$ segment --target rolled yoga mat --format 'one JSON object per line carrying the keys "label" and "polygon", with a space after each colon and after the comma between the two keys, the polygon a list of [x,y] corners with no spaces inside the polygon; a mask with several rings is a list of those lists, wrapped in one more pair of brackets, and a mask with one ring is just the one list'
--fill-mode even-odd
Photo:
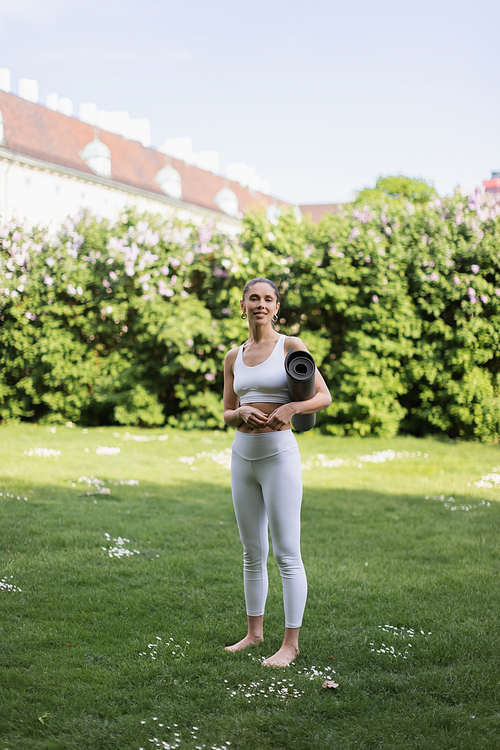
{"label": "rolled yoga mat", "polygon": [[[288,386],[290,393],[291,401],[305,401],[313,397],[316,393],[315,378],[316,366],[312,355],[302,350],[294,351],[291,347],[285,359],[285,368]],[[297,414],[292,417],[291,423],[295,430],[299,432],[304,432],[313,428],[316,421],[316,413],[311,414]]]}

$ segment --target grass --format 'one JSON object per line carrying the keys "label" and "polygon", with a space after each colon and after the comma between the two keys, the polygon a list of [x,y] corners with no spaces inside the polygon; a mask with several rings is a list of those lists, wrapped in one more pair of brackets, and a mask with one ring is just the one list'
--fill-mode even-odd
{"label": "grass", "polygon": [[[478,488],[473,484],[500,463],[497,446],[400,438],[388,440],[326,438],[312,433],[299,437],[304,470],[303,555],[309,582],[309,596],[301,639],[301,653],[293,666],[285,670],[266,670],[260,661],[279,647],[283,629],[281,586],[275,563],[271,558],[265,643],[249,652],[229,656],[222,647],[243,636],[245,624],[240,545],[231,502],[229,471],[224,465],[230,434],[168,431],[168,440],[133,440],[161,435],[163,431],[117,430],[16,425],[0,427],[0,530],[0,641],[0,750],[49,750],[225,747],[234,750],[307,750],[318,747],[340,750],[497,750],[500,745],[498,613],[500,609],[498,537],[500,488]],[[81,476],[105,479],[110,494],[93,495]],[[404,455],[374,464],[357,457],[391,449]],[[36,447],[61,451],[60,456],[25,455]],[[118,455],[98,455],[98,446],[121,448]],[[110,558],[109,547],[141,552]],[[338,690],[322,689],[325,678],[336,679]],[[119,484],[134,478],[139,484]]]}

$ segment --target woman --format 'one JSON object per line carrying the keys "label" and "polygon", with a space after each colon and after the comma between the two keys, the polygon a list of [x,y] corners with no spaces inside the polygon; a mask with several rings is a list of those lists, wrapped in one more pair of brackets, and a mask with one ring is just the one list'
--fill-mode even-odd
{"label": "woman", "polygon": [[278,291],[273,281],[257,277],[246,284],[241,302],[241,318],[248,319],[249,335],[247,343],[226,353],[224,373],[224,422],[237,428],[232,448],[231,482],[235,513],[244,550],[244,584],[248,625],[247,635],[240,641],[225,649],[232,652],[263,642],[263,618],[267,592],[268,522],[270,527],[274,555],[282,577],[285,617],[285,634],[281,648],[264,662],[270,666],[288,666],[299,653],[298,640],[307,593],[307,582],[300,552],[300,510],[302,497],[301,461],[296,439],[291,430],[290,420],[297,413],[309,414],[317,412],[331,404],[331,396],[321,375],[316,369],[316,395],[306,402],[290,402],[284,365],[285,358],[290,348],[308,351],[300,338],[280,336],[273,328],[280,307]]}

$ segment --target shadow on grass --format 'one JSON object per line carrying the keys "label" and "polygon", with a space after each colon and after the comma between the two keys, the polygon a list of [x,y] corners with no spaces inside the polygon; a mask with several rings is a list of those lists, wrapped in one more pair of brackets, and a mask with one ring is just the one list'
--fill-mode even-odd
{"label": "shadow on grass", "polygon": [[[221,598],[234,597],[235,602],[242,599],[241,549],[229,488],[205,482],[188,481],[182,486],[147,484],[113,487],[110,495],[82,496],[81,488],[37,487],[27,502],[21,499],[2,498],[3,511],[1,553],[6,569],[20,567],[31,577],[36,569],[52,565],[59,569],[59,579],[74,586],[76,592],[92,578],[99,581],[110,607],[114,609],[113,596],[105,593],[111,576],[115,582],[114,595],[126,588],[135,588],[137,609],[144,607],[142,591],[147,592],[150,606],[160,607],[167,600],[170,607],[181,601],[188,617],[221,610]],[[357,619],[367,619],[375,609],[383,620],[395,606],[420,618],[434,612],[440,616],[465,617],[474,598],[474,611],[488,611],[497,599],[494,568],[498,561],[497,548],[500,507],[481,505],[477,498],[463,496],[457,505],[471,510],[445,508],[441,500],[338,488],[309,490],[305,493],[302,516],[302,552],[309,583],[308,617],[316,617],[326,625],[338,609]],[[272,557],[268,564],[272,593],[280,598],[280,579]]]}

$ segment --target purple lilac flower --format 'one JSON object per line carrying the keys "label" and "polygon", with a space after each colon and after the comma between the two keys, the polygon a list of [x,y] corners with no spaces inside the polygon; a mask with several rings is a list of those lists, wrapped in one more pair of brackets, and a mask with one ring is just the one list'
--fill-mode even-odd
{"label": "purple lilac flower", "polygon": [[483,199],[483,195],[481,189],[476,188],[473,194],[468,197],[468,206],[469,210],[476,210],[482,205]]}
{"label": "purple lilac flower", "polygon": [[172,238],[173,242],[182,246],[186,244],[186,241],[192,231],[191,228],[185,227],[181,229],[174,227],[172,234]]}
{"label": "purple lilac flower", "polygon": [[159,279],[161,280],[158,283],[158,290],[159,294],[163,296],[170,297],[174,295],[174,294],[173,290],[168,287],[163,279]]}
{"label": "purple lilac flower", "polygon": [[118,238],[113,236],[108,241],[107,248],[111,250],[123,251],[127,244],[127,240],[122,238]]}
{"label": "purple lilac flower", "polygon": [[207,244],[211,240],[212,236],[212,231],[213,221],[211,226],[201,226],[199,229],[199,242],[203,245]]}

